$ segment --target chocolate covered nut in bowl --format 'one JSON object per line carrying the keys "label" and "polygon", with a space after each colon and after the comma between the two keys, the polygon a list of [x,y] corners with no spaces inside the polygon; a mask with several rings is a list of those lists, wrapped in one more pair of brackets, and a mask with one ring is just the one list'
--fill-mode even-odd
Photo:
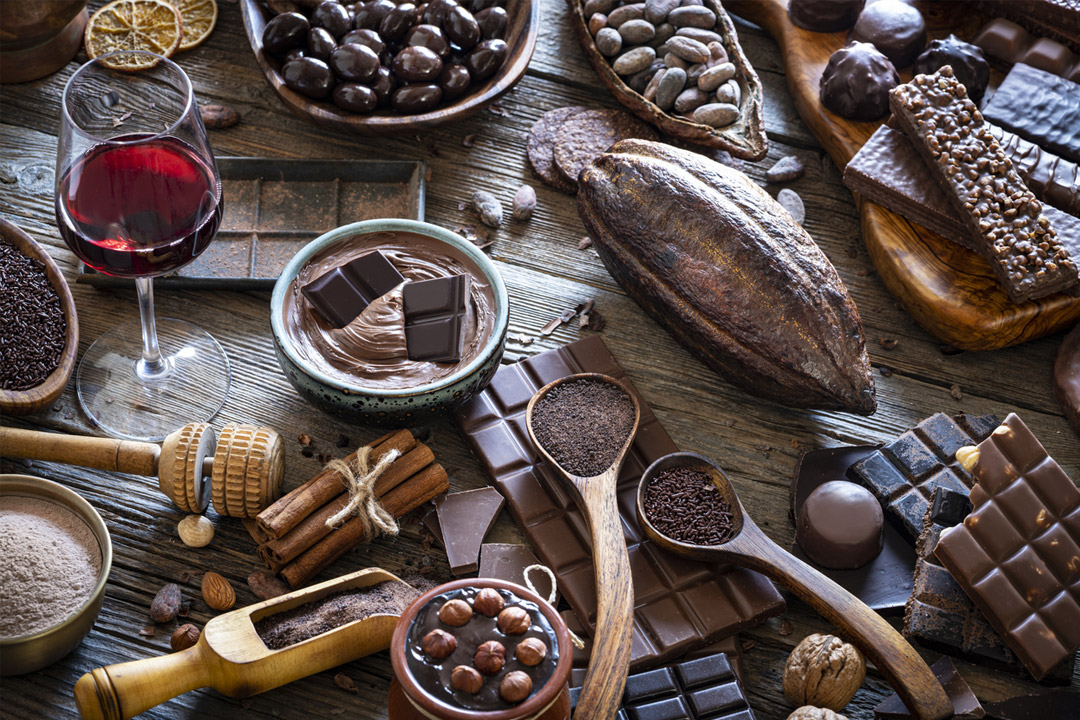
{"label": "chocolate covered nut in bowl", "polygon": [[112,561],[112,547],[109,533],[101,517],[89,503],[76,493],[56,483],[41,478],[23,475],[0,475],[0,549],[6,558],[0,575],[0,676],[20,675],[40,669],[62,658],[79,645],[95,623],[101,608]]}
{"label": "chocolate covered nut in bowl", "polygon": [[[396,626],[390,648],[394,677],[389,694],[388,713],[390,720],[569,720],[570,714],[568,683],[573,655],[568,628],[553,607],[531,591],[515,584],[488,578],[467,578],[435,587],[414,601],[405,611]],[[504,602],[502,613],[510,613],[516,621],[511,633],[502,629],[497,615],[491,616],[479,605],[490,604],[493,592]],[[476,610],[463,625],[447,624],[446,618],[457,622],[462,618],[461,603]],[[444,639],[438,644],[426,640],[434,635]]]}
{"label": "chocolate covered nut in bowl", "polygon": [[540,29],[540,0],[496,0],[473,12],[479,5],[436,0],[428,3],[346,3],[335,0],[319,3],[298,2],[293,12],[276,13],[259,0],[240,0],[246,34],[266,80],[292,112],[323,127],[371,137],[413,133],[464,118],[490,105],[522,79],[532,56]]}
{"label": "chocolate covered nut in bowl", "polygon": [[508,293],[495,266],[474,244],[442,228],[415,220],[370,220],[340,227],[312,241],[293,258],[277,281],[271,301],[271,325],[278,360],[287,378],[304,397],[330,414],[378,424],[401,423],[463,403],[487,385],[498,366],[504,350],[508,324]]}

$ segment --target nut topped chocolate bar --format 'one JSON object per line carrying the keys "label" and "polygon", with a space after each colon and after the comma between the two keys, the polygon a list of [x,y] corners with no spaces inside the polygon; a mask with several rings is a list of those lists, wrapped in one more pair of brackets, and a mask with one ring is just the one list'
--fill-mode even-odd
{"label": "nut topped chocolate bar", "polygon": [[975,248],[987,258],[998,280],[1014,302],[1019,303],[1075,288],[1078,282],[1077,267],[1042,211],[1042,205],[1017,174],[1012,162],[990,131],[979,110],[967,96],[966,88],[954,78],[951,67],[947,66],[932,75],[921,75],[891,91],[890,103],[898,123],[935,171],[934,175],[961,217]]}

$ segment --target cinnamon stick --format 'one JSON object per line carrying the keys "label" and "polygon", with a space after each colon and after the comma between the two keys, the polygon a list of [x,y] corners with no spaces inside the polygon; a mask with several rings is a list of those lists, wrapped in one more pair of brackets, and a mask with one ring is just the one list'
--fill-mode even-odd
{"label": "cinnamon stick", "polygon": [[[293,589],[298,588],[335,560],[357,544],[369,539],[359,518],[352,518],[281,569],[279,574]],[[381,501],[384,508],[396,519],[449,490],[447,475],[441,465],[435,463],[384,495]]]}
{"label": "cinnamon stick", "polygon": [[[270,539],[278,539],[294,528],[307,517],[346,490],[341,474],[325,469],[310,480],[264,509],[256,518],[260,530]],[[376,462],[385,454],[395,449],[404,455],[414,448],[418,442],[407,428],[379,437],[372,444],[371,461]],[[355,461],[355,452],[345,458],[346,462]]]}

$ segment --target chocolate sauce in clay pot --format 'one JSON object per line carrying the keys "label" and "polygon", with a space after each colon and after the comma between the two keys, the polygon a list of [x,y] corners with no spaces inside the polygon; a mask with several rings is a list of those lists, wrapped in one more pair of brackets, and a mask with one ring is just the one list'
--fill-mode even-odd
{"label": "chocolate sauce in clay pot", "polygon": [[536,594],[516,584],[494,579],[468,578],[441,585],[423,594],[405,610],[395,628],[389,651],[394,672],[388,700],[388,720],[570,720],[569,678],[573,652],[567,627],[555,609]]}

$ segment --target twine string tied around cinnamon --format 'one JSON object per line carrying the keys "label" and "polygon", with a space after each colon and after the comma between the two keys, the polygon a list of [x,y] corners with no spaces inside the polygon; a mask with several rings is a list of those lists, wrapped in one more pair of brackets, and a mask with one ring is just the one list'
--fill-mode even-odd
{"label": "twine string tied around cinnamon", "polygon": [[369,467],[371,447],[365,446],[356,451],[354,463],[350,463],[340,459],[331,460],[325,468],[339,474],[342,478],[349,496],[349,501],[341,510],[326,520],[326,527],[333,529],[355,514],[360,520],[367,536],[372,537],[376,534],[398,535],[399,527],[395,519],[379,502],[374,490],[375,482],[401,454],[398,450],[394,449],[384,454],[373,467]]}

